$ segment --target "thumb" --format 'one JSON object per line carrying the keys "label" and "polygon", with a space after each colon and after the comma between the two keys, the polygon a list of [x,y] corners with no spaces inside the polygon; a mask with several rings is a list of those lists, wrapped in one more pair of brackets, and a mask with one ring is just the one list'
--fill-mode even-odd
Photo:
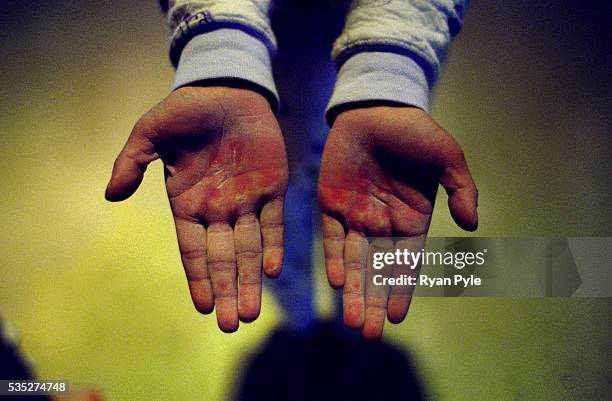
{"label": "thumb", "polygon": [[445,189],[449,197],[448,204],[451,214],[458,226],[465,230],[470,231],[476,230],[478,224],[477,205],[478,192],[475,184],[468,169],[465,159],[461,155],[461,160],[454,164],[445,168],[440,177],[440,182]]}
{"label": "thumb", "polygon": [[144,173],[149,163],[159,158],[154,146],[150,139],[135,127],[127,142],[115,161],[112,172],[112,175],[106,189],[105,198],[109,201],[113,202],[125,200],[133,194],[137,189],[142,181]]}

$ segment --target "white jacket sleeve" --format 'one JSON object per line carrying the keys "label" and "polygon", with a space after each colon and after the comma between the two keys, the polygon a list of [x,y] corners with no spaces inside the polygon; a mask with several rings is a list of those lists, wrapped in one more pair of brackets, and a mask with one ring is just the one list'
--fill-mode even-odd
{"label": "white jacket sleeve", "polygon": [[349,10],[344,30],[334,44],[331,55],[339,68],[336,86],[328,107],[328,111],[340,106],[345,106],[349,103],[380,100],[412,105],[428,111],[430,92],[439,74],[441,64],[451,39],[460,30],[468,0],[354,0]]}
{"label": "white jacket sleeve", "polygon": [[269,14],[271,0],[171,0],[161,2],[163,10],[167,12],[168,22],[171,32],[170,59],[177,68],[173,89],[199,81],[222,78],[239,79],[256,85],[264,90],[273,103],[278,104],[278,97],[271,71],[271,61],[276,51],[276,41],[270,26]]}

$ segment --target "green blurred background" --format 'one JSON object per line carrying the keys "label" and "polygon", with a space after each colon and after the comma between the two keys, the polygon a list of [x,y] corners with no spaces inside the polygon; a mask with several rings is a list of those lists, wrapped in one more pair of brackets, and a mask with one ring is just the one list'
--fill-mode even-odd
{"label": "green blurred background", "polygon": [[[167,94],[174,75],[167,58],[167,30],[154,0],[66,1],[3,1],[0,6],[2,28],[0,75],[0,176],[4,189],[0,193],[1,222],[0,314],[17,328],[23,350],[42,378],[68,379],[72,384],[99,387],[109,400],[227,400],[243,362],[283,319],[270,293],[265,294],[262,317],[229,336],[218,331],[214,318],[196,314],[189,298],[164,189],[161,164],[152,165],[138,194],[127,202],[112,205],[104,202],[103,193],[114,157],[138,117]],[[464,148],[480,190],[480,236],[610,236],[611,218],[611,46],[609,2],[527,1],[473,1],[463,31],[455,41],[435,97],[433,115],[455,135]],[[386,327],[384,339],[405,349],[411,357],[431,399],[449,400],[500,399],[542,400],[609,399],[611,393],[610,299],[418,298],[403,325]],[[431,236],[465,235],[451,221],[441,194],[431,229]],[[322,316],[330,315],[331,294],[322,277],[320,251],[317,247],[317,304]]]}

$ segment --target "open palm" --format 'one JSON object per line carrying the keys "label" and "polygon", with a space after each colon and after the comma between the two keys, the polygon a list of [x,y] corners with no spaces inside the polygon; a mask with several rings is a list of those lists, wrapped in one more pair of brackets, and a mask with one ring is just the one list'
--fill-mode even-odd
{"label": "open palm", "polygon": [[279,127],[267,101],[257,93],[247,90],[222,87],[186,87],[175,91],[141,118],[116,161],[106,195],[109,200],[115,201],[127,198],[137,189],[147,165],[158,157],[164,161],[167,191],[175,222],[179,246],[193,301],[199,312],[209,313],[216,307],[219,327],[228,332],[238,329],[238,320],[252,321],[259,315],[261,301],[261,267],[269,277],[276,277],[281,271],[283,253],[283,233],[282,222],[284,195],[287,187],[287,164],[284,143]]}
{"label": "open palm", "polygon": [[411,247],[417,250],[423,246],[430,222],[438,186],[442,184],[449,194],[449,208],[457,224],[467,230],[475,230],[477,223],[476,207],[477,190],[468,170],[461,148],[452,137],[420,109],[409,107],[372,107],[345,111],[336,118],[326,142],[319,178],[319,201],[323,216],[324,246],[329,283],[336,288],[344,287],[343,299],[344,319],[348,327],[362,330],[366,337],[380,337],[386,315],[393,322],[403,321],[410,303],[410,294],[405,287],[397,286],[389,288],[374,286],[370,280],[364,280],[363,251],[367,246],[366,237],[410,237]]}

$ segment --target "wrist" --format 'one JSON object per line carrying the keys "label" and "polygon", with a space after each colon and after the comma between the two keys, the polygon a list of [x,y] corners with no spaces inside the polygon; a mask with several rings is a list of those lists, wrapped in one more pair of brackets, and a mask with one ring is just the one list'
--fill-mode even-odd
{"label": "wrist", "polygon": [[212,78],[192,82],[174,89],[172,92],[180,91],[184,89],[195,88],[208,89],[223,94],[233,94],[235,93],[244,98],[245,101],[256,101],[259,103],[263,102],[273,113],[278,104],[271,93],[264,88],[248,80],[237,78]]}
{"label": "wrist", "polygon": [[273,115],[271,107],[269,102],[265,96],[259,92],[250,88],[249,83],[229,82],[222,80],[211,80],[207,81],[203,81],[183,86],[174,90],[169,97],[176,95],[178,99],[182,99],[180,103],[190,102],[208,110],[214,110],[214,114],[230,116],[240,115],[248,111],[248,115],[261,115],[268,114]]}

